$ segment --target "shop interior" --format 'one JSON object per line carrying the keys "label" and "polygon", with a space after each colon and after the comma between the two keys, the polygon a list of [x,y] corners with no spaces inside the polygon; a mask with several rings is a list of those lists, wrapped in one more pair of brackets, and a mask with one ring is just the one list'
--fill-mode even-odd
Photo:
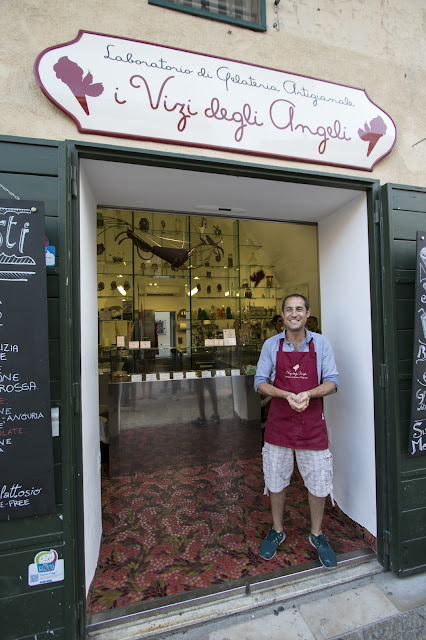
{"label": "shop interior", "polygon": [[126,613],[189,599],[239,584],[316,566],[316,555],[307,542],[309,515],[304,486],[296,472],[288,499],[285,548],[271,563],[264,563],[257,554],[258,545],[269,528],[269,500],[264,496],[261,466],[262,419],[259,396],[253,392],[253,376],[262,344],[274,331],[272,320],[280,311],[283,296],[296,291],[308,297],[320,331],[331,338],[341,378],[339,393],[324,403],[335,467],[335,507],[329,502],[323,524],[341,560],[374,550],[376,526],[374,431],[367,217],[365,196],[356,191],[159,168],[84,160],[81,164],[80,231],[83,456],[85,511],[85,548],[88,613],[92,621],[110,620]]}

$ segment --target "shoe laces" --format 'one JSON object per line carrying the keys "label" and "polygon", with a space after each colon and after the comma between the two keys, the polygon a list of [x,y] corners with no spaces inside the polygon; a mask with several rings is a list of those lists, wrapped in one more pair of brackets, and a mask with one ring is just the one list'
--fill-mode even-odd
{"label": "shoe laces", "polygon": [[277,545],[281,543],[283,535],[283,534],[284,533],[275,531],[272,527],[267,537],[267,540]]}
{"label": "shoe laces", "polygon": [[328,547],[329,545],[323,533],[321,533],[317,536],[313,536],[315,535],[311,534],[316,546],[321,547]]}

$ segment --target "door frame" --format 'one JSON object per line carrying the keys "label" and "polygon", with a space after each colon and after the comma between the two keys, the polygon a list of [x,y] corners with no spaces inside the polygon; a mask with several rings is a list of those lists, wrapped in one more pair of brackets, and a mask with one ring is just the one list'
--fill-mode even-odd
{"label": "door frame", "polygon": [[[235,176],[355,190],[365,193],[367,202],[370,269],[371,317],[373,355],[373,371],[377,506],[377,558],[385,570],[389,570],[389,549],[386,542],[389,524],[388,467],[388,452],[386,424],[386,404],[385,399],[386,375],[384,351],[382,265],[381,212],[380,181],[370,178],[364,178],[266,165],[180,154],[74,141],[66,141],[72,165],[69,190],[72,210],[71,231],[73,239],[72,247],[73,295],[73,329],[75,337],[74,363],[78,362],[80,357],[79,276],[79,216],[78,207],[79,161],[85,159],[134,164],[208,173],[219,173]],[[85,615],[84,557],[76,559],[80,588],[80,602]],[[82,474],[81,434],[76,441],[75,458],[78,462],[78,472]],[[84,540],[83,508],[76,515],[80,541]],[[79,390],[80,379],[75,381],[75,388]]]}

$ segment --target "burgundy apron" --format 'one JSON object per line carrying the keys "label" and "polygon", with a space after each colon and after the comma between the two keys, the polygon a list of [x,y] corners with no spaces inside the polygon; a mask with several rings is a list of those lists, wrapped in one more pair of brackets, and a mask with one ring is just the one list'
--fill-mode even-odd
{"label": "burgundy apron", "polygon": [[[324,450],[328,448],[328,436],[321,398],[311,399],[306,410],[300,413],[292,409],[286,399],[272,398],[265,430],[265,442],[279,446],[294,449]],[[315,352],[313,340],[309,341],[309,352],[287,352],[282,350],[285,339],[281,339],[276,359],[276,373],[273,385],[278,388],[297,394],[319,386],[317,367],[317,357]]]}

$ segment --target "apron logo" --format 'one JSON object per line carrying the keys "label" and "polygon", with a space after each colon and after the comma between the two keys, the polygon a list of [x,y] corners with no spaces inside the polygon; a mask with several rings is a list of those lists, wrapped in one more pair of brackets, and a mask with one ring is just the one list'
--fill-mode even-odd
{"label": "apron logo", "polygon": [[290,369],[285,371],[285,377],[288,379],[302,379],[304,380],[308,378],[308,374],[304,371],[300,370],[300,364],[296,364]]}

